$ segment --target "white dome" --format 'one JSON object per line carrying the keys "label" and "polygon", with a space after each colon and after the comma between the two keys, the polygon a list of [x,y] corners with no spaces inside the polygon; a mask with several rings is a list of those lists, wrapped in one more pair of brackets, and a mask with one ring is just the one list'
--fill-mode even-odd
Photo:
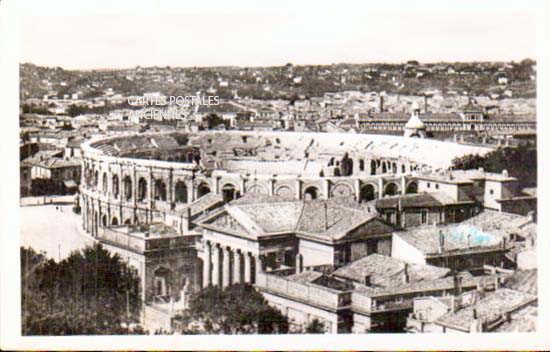
{"label": "white dome", "polygon": [[421,120],[417,114],[413,113],[407,123],[406,122],[405,128],[410,129],[425,129],[425,125],[424,124]]}

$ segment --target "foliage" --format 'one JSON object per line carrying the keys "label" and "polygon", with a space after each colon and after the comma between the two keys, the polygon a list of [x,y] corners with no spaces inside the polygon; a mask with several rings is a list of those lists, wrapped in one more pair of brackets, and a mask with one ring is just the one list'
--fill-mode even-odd
{"label": "foliage", "polygon": [[225,125],[226,128],[229,127],[229,121],[225,120],[216,114],[209,114],[206,118],[207,127],[208,129],[212,129],[221,124]]}
{"label": "foliage", "polygon": [[325,324],[317,319],[318,318],[314,318],[305,328],[305,333],[312,334],[320,334],[325,333]]}
{"label": "foliage", "polygon": [[453,160],[454,169],[476,169],[481,167],[486,171],[499,173],[506,169],[510,175],[517,178],[519,182],[525,186],[536,186],[537,180],[537,150],[525,145],[521,145],[516,148],[500,148],[483,156],[470,154]]}
{"label": "foliage", "polygon": [[21,248],[22,296],[22,335],[67,335],[120,334],[131,333],[121,327],[122,323],[134,322],[139,315],[141,298],[139,287],[140,281],[135,270],[127,266],[118,255],[112,255],[98,244],[91,247],[87,247],[80,251],[73,252],[69,257],[58,263],[31,249]]}
{"label": "foliage", "polygon": [[188,327],[184,333],[228,334],[263,334],[288,333],[288,321],[278,310],[268,305],[264,297],[249,284],[235,284],[222,289],[216,286],[210,286],[192,296],[189,302],[189,307],[183,314],[181,318]]}

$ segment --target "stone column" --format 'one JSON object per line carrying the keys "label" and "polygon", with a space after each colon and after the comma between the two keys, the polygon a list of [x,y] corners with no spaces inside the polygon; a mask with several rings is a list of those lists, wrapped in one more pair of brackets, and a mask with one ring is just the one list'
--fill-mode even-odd
{"label": "stone column", "polygon": [[323,189],[323,193],[324,199],[329,199],[330,197],[330,181],[327,179],[323,179],[322,183]]}
{"label": "stone column", "polygon": [[358,201],[360,200],[361,184],[359,179],[358,178],[354,180],[354,185],[355,197],[356,201]]}
{"label": "stone column", "polygon": [[241,283],[242,278],[241,277],[241,258],[240,251],[238,250],[234,250],[233,255],[233,281],[231,281],[235,284]]}
{"label": "stone column", "polygon": [[268,182],[268,194],[271,196],[275,195],[274,194],[274,186],[275,180],[273,179],[269,179]]}
{"label": "stone column", "polygon": [[378,190],[379,188],[378,197],[379,199],[383,198],[384,185],[383,178],[381,177],[379,178],[378,179]]}
{"label": "stone column", "polygon": [[255,274],[253,282],[255,283],[257,280],[258,274],[264,271],[265,270],[264,266],[264,262],[260,255],[256,256],[254,256],[255,262]]}
{"label": "stone column", "polygon": [[406,194],[406,180],[405,176],[401,176],[401,193],[402,195]]}
{"label": "stone column", "polygon": [[173,169],[170,169],[169,171],[169,175],[167,185],[167,201],[170,205],[171,204],[175,202],[174,192],[173,177]]}
{"label": "stone column", "polygon": [[301,200],[302,198],[302,181],[299,179],[297,179],[296,182],[296,198],[297,200]]}
{"label": "stone column", "polygon": [[211,283],[211,245],[209,241],[204,242],[203,264],[203,289],[212,284]]}
{"label": "stone column", "polygon": [[188,204],[193,202],[194,200],[194,187],[193,182],[192,180],[188,180],[186,181],[187,193],[187,202]]}
{"label": "stone column", "polygon": [[218,245],[214,245],[214,247],[212,253],[213,254],[212,259],[213,270],[212,271],[212,285],[215,286],[219,286],[220,284],[220,249]]}
{"label": "stone column", "polygon": [[223,262],[222,269],[223,267],[222,280],[222,287],[227,287],[230,283],[231,268],[230,263],[230,249],[227,247],[223,247]]}
{"label": "stone column", "polygon": [[243,252],[244,258],[244,281],[247,283],[251,283],[251,258],[250,253],[246,252],[244,254]]}

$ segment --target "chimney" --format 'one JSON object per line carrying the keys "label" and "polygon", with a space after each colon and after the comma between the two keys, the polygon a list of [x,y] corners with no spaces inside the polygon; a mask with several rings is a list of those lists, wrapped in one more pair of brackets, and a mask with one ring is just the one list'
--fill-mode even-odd
{"label": "chimney", "polygon": [[405,263],[404,272],[403,270],[403,275],[402,280],[403,278],[403,283],[405,283],[405,284],[410,282],[409,269],[409,264],[407,263]]}
{"label": "chimney", "polygon": [[455,295],[458,296],[462,294],[462,276],[458,275],[455,275],[453,278],[454,287]]}

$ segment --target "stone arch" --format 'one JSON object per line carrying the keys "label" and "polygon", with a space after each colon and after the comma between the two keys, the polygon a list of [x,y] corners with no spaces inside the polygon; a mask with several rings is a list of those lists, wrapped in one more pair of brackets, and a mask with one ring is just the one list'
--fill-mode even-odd
{"label": "stone arch", "polygon": [[175,185],[175,201],[181,203],[187,203],[188,201],[188,189],[184,181],[177,181]]}
{"label": "stone arch", "polygon": [[105,213],[103,216],[102,214],[101,220],[102,226],[105,227],[108,225],[107,219],[107,215]]}
{"label": "stone arch", "polygon": [[232,183],[228,182],[221,187],[222,194],[224,201],[228,202],[238,198],[239,194],[239,190],[237,186]]}
{"label": "stone arch", "polygon": [[384,186],[384,191],[383,195],[386,196],[390,196],[398,194],[399,190],[399,186],[394,182],[390,182]]}
{"label": "stone arch", "polygon": [[266,193],[263,187],[257,184],[253,184],[247,188],[246,193],[261,194],[266,194]]}
{"label": "stone arch", "polygon": [[386,174],[387,172],[387,166],[385,161],[383,161],[382,164],[382,174]]}
{"label": "stone arch", "polygon": [[125,176],[123,180],[123,184],[124,196],[126,200],[130,200],[132,197],[133,192],[132,185],[132,181],[130,177],[131,176]]}
{"label": "stone arch", "polygon": [[370,174],[372,175],[376,175],[377,164],[375,160],[371,160],[370,165]]}
{"label": "stone arch", "polygon": [[197,190],[198,198],[199,198],[211,192],[211,188],[210,187],[206,182],[202,182],[197,188]]}
{"label": "stone arch", "polygon": [[279,185],[275,190],[275,195],[282,197],[286,197],[290,198],[295,197],[293,189],[290,186],[286,185]]}
{"label": "stone arch", "polygon": [[309,186],[305,188],[303,194],[303,199],[306,200],[313,200],[318,198],[321,192],[320,191],[316,186]]}
{"label": "stone arch", "polygon": [[418,193],[418,185],[416,181],[412,181],[408,183],[406,187],[406,192],[407,194],[411,194]]}
{"label": "stone arch", "polygon": [[129,218],[124,221],[124,225],[131,225],[131,218]]}
{"label": "stone arch", "polygon": [[147,199],[147,186],[148,188],[147,181],[142,177],[141,177],[138,182],[138,201],[142,201],[146,199]]}
{"label": "stone arch", "polygon": [[160,266],[153,271],[153,296],[158,297],[164,297],[169,296],[171,292],[170,287],[172,274],[171,270],[163,266]]}
{"label": "stone arch", "polygon": [[99,174],[98,170],[95,170],[94,174],[93,183],[94,183],[94,187],[97,188],[98,186]]}
{"label": "stone arch", "polygon": [[111,221],[111,225],[114,226],[118,226],[118,218],[115,216],[114,216]]}
{"label": "stone arch", "polygon": [[119,192],[119,178],[117,174],[114,174],[112,177],[112,192],[114,197],[117,198],[118,198]]}
{"label": "stone arch", "polygon": [[354,193],[353,189],[350,185],[346,183],[341,182],[336,184],[332,187],[332,188],[330,193],[331,197],[346,197],[353,196]]}
{"label": "stone arch", "polygon": [[395,174],[397,173],[397,165],[394,161],[393,163],[391,163],[391,171],[394,175]]}
{"label": "stone arch", "polygon": [[406,173],[406,166],[405,164],[401,164],[401,173]]}
{"label": "stone arch", "polygon": [[363,159],[359,159],[359,171],[364,171],[365,169],[365,161]]}
{"label": "stone arch", "polygon": [[361,187],[359,198],[360,203],[361,202],[365,202],[370,201],[376,199],[377,195],[376,188],[375,186],[369,183],[367,183]]}
{"label": "stone arch", "polygon": [[161,179],[156,179],[154,185],[154,199],[157,200],[166,201],[167,197],[167,187],[165,182]]}

